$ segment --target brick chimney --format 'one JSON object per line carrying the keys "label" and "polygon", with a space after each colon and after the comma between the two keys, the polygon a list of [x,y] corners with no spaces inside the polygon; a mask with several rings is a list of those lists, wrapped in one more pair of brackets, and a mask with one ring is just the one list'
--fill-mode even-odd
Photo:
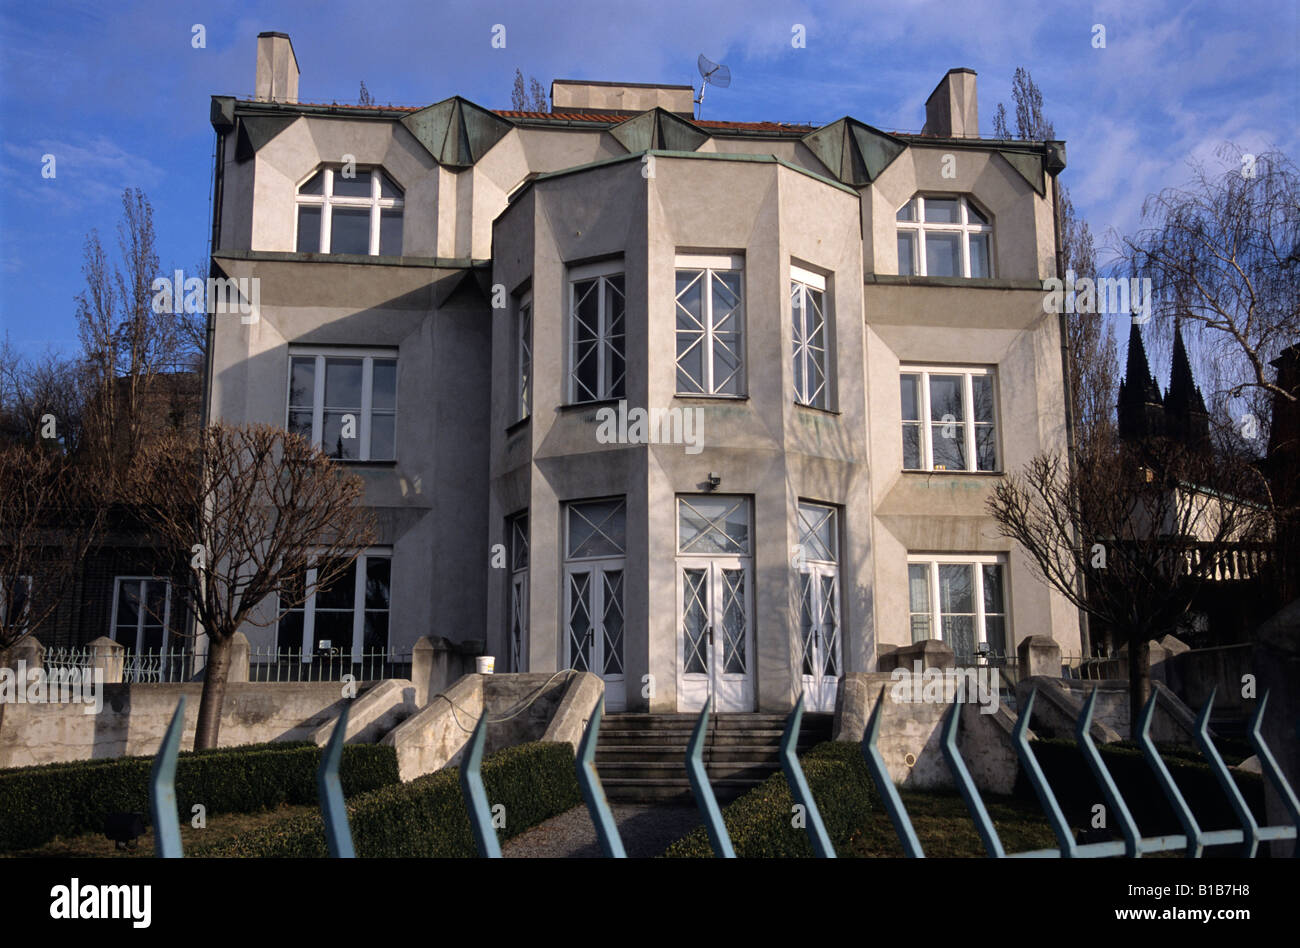
{"label": "brick chimney", "polygon": [[260,101],[298,103],[299,68],[289,35],[278,32],[263,32],[258,34],[255,92],[255,98]]}
{"label": "brick chimney", "polygon": [[921,133],[946,138],[979,137],[976,73],[972,68],[955,68],[948,71],[926,101],[926,122]]}

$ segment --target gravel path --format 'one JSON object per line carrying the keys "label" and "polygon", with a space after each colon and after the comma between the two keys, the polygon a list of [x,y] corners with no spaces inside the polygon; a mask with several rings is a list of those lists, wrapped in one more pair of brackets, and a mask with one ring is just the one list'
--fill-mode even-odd
{"label": "gravel path", "polygon": [[[612,805],[611,809],[627,854],[630,858],[647,858],[659,856],[668,845],[702,823],[696,806]],[[593,825],[585,805],[579,805],[538,825],[502,845],[502,855],[507,858],[543,857],[548,858],[599,858],[601,854]]]}

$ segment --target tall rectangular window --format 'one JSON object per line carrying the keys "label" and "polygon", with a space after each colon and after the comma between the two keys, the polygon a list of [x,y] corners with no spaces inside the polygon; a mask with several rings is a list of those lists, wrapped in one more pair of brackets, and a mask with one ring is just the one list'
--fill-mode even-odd
{"label": "tall rectangular window", "polygon": [[528,671],[529,577],[529,538],[528,515],[526,511],[507,519],[507,535],[509,543],[510,580],[508,623],[512,670],[518,672]]}
{"label": "tall rectangular window", "polygon": [[796,403],[824,409],[830,407],[828,364],[829,343],[826,310],[826,280],[822,275],[792,266],[790,295],[792,324],[794,398]]}
{"label": "tall rectangular window", "polygon": [[[283,656],[299,655],[305,663],[315,656],[336,655],[356,663],[362,661],[362,656],[386,652],[389,639],[389,617],[391,601],[391,551],[373,548],[362,554],[326,586],[316,587],[319,567],[314,562],[302,575],[288,579],[280,598],[280,616],[277,628],[277,647]],[[302,591],[315,586],[304,602]]]}
{"label": "tall rectangular window", "polygon": [[993,369],[913,366],[904,365],[900,375],[900,395],[903,449],[903,466],[905,470],[985,472],[999,470],[994,375]]}
{"label": "tall rectangular window", "polygon": [[569,302],[569,403],[576,403],[623,398],[625,393],[626,360],[625,317],[626,313],[625,288],[622,262],[583,266],[570,271]]}
{"label": "tall rectangular window", "polygon": [[517,311],[515,330],[515,366],[516,370],[515,399],[515,420],[523,420],[531,415],[533,381],[532,334],[532,300],[531,293],[527,293],[520,300]]}
{"label": "tall rectangular window", "polygon": [[170,582],[164,578],[152,577],[116,577],[115,582],[112,632],[112,638],[129,650],[137,652],[157,652],[166,648],[170,621]]}
{"label": "tall rectangular window", "polygon": [[290,354],[287,429],[308,438],[332,458],[351,461],[386,461],[395,459],[397,372],[396,353],[389,350],[336,350],[314,352],[294,347]]}
{"label": "tall rectangular window", "polygon": [[960,662],[971,662],[979,657],[998,662],[1006,659],[1009,645],[1005,588],[1006,557],[998,555],[914,555],[908,557],[909,608],[912,642],[941,637],[953,650]]}
{"label": "tall rectangular window", "polygon": [[626,544],[626,499],[617,498],[567,503],[565,511],[564,609],[568,667],[597,674],[605,681],[607,707],[620,711],[626,704],[624,661],[624,587]]}
{"label": "tall rectangular window", "polygon": [[32,590],[32,576],[17,576],[12,574],[7,577],[0,577],[0,632],[11,633],[22,633],[27,628]]}
{"label": "tall rectangular window", "polygon": [[745,395],[744,347],[743,257],[679,255],[676,259],[676,337],[677,395]]}

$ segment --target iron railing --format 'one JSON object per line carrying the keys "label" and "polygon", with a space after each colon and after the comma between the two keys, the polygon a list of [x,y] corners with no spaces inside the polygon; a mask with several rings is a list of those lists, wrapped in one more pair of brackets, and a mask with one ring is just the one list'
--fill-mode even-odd
{"label": "iron railing", "polygon": [[[1184,830],[1184,834],[1142,838],[1128,806],[1089,734],[1097,695],[1093,690],[1077,723],[1076,739],[1107,802],[1119,820],[1122,840],[1078,844],[1027,737],[1036,691],[1031,693],[1013,731],[1017,753],[1058,840],[1056,848],[1007,854],[957,745],[961,705],[953,703],[943,725],[941,750],[990,857],[1138,857],[1146,853],[1183,850],[1188,857],[1200,857],[1207,846],[1240,845],[1244,856],[1255,857],[1260,842],[1296,840],[1300,821],[1300,803],[1259,731],[1268,701],[1267,691],[1259,700],[1249,735],[1264,775],[1276,789],[1292,823],[1260,827],[1210,737],[1208,726],[1213,694],[1198,717],[1197,745],[1228,799],[1242,829],[1202,831],[1149,735],[1157,696],[1147,702],[1139,722],[1137,743]],[[182,856],[174,782],[176,757],[183,728],[185,699],[181,698],[154,762],[148,789],[159,858]],[[345,705],[318,768],[318,787],[329,855],[347,858],[355,854],[338,772],[349,713]],[[576,758],[577,779],[604,855],[623,858],[624,848],[593,762],[604,705],[602,696],[588,722]],[[480,769],[489,717],[484,712],[471,735],[460,770],[460,781],[480,857],[500,858],[501,851]],[[907,857],[924,857],[924,850],[878,747],[885,691],[882,687],[864,734],[861,751]],[[802,694],[790,715],[780,745],[781,766],[796,802],[805,808],[805,828],[817,856],[831,859],[836,855],[795,752],[804,708]],[[734,859],[735,852],[701,758],[711,702],[706,703],[693,732],[685,759],[689,778],[715,855]],[[1300,857],[1300,844],[1292,852]]]}
{"label": "iron railing", "polygon": [[379,649],[356,654],[350,651],[331,650],[305,653],[300,649],[259,647],[250,650],[249,682],[325,682],[340,681],[350,675],[357,681],[376,681],[393,678],[409,678],[411,674],[411,652]]}

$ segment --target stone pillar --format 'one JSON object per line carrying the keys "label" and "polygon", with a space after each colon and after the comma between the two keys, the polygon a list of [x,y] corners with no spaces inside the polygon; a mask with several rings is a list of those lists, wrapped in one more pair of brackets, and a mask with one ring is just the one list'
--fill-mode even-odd
{"label": "stone pillar", "polygon": [[108,684],[122,684],[124,667],[124,647],[111,639],[102,636],[89,643],[89,647],[91,655],[90,667],[101,669],[103,674],[103,683]]}
{"label": "stone pillar", "polygon": [[231,639],[229,647],[229,667],[227,681],[234,683],[244,683],[249,681],[250,663],[250,642],[242,632],[237,631]]}
{"label": "stone pillar", "polygon": [[1019,667],[1019,675],[1021,679],[1034,676],[1061,678],[1061,650],[1056,641],[1049,636],[1033,635],[1021,640],[1017,647]]}
{"label": "stone pillar", "polygon": [[25,666],[28,671],[43,668],[43,660],[46,649],[35,637],[29,635],[0,654],[0,667],[7,667],[17,670],[19,661],[25,662]]}

